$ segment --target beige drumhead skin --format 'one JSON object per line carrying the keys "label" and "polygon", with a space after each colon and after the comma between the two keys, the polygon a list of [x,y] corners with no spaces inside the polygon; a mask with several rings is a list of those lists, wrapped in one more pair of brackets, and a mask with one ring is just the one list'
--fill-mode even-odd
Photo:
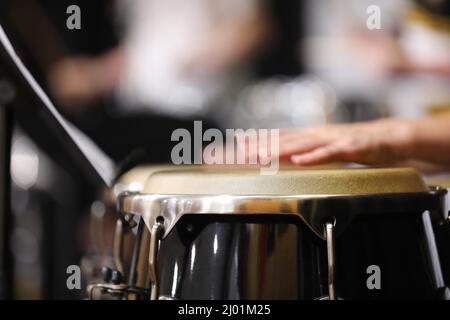
{"label": "beige drumhead skin", "polygon": [[[135,167],[122,175],[115,186],[119,188],[123,191],[141,191],[144,187],[147,180],[150,176],[156,172],[163,171],[200,170],[205,171],[218,171],[216,172],[235,170],[259,170],[260,167],[255,165],[182,165],[160,164],[154,165],[144,165]],[[338,163],[336,164],[318,166],[314,168],[336,168],[342,166],[342,165]],[[284,164],[280,167],[283,169],[294,169],[299,168],[288,164]]]}
{"label": "beige drumhead skin", "polygon": [[338,169],[306,169],[294,168],[282,169],[275,175],[261,175],[259,170],[253,169],[236,170],[196,169],[172,171],[156,171],[148,179],[142,192],[156,194],[178,195],[182,194],[191,195],[351,195],[397,193],[426,192],[428,189],[419,172],[410,168],[376,168]]}
{"label": "beige drumhead skin", "polygon": [[150,175],[158,171],[163,171],[172,170],[177,166],[169,165],[145,165],[139,166],[134,168],[122,175],[118,181],[121,184],[129,187],[135,185],[137,188],[137,185],[141,185],[142,190],[145,184],[145,183]]}
{"label": "beige drumhead skin", "polygon": [[176,170],[177,166],[171,165],[159,164],[161,165],[146,165],[138,166],[128,171],[121,176],[115,184],[112,189],[105,189],[102,194],[102,200],[111,205],[115,205],[116,199],[119,194],[126,191],[131,192],[139,192],[143,190],[146,182],[149,176],[153,173],[158,171],[169,170]]}

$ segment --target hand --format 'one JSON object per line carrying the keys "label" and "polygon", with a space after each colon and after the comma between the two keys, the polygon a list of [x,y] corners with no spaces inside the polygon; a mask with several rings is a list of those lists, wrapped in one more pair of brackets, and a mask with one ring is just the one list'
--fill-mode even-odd
{"label": "hand", "polygon": [[51,69],[48,76],[49,86],[54,97],[61,106],[77,107],[89,104],[96,95],[96,83],[92,81],[92,76],[93,64],[90,58],[84,57],[70,57],[56,63]]}
{"label": "hand", "polygon": [[329,125],[315,128],[299,129],[280,129],[279,154],[281,159],[288,159],[295,164],[302,165],[315,165],[329,162],[342,161],[358,162],[364,164],[391,164],[405,160],[405,156],[402,152],[410,142],[410,122],[406,120],[387,119],[383,120],[355,124],[339,125]]}
{"label": "hand", "polygon": [[117,47],[97,57],[77,56],[71,56],[55,63],[50,69],[48,73],[48,83],[54,98],[63,106],[68,108],[73,111],[86,107],[103,95],[110,93],[114,90],[120,78],[123,67],[123,51],[121,47]]}

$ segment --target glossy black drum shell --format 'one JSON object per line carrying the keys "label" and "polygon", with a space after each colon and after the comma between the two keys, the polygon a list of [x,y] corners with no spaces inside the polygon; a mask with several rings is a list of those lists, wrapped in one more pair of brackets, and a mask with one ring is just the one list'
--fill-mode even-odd
{"label": "glossy black drum shell", "polygon": [[[261,219],[256,217],[207,215],[186,215],[178,221],[175,227],[161,242],[158,260],[160,299],[316,299],[327,295],[327,262],[325,241],[312,232],[303,222],[294,219],[274,220],[272,216]],[[348,199],[344,202],[340,199],[321,202],[322,210],[337,209],[341,211],[350,206],[358,206],[365,214],[355,214],[344,222],[345,228],[340,229],[336,237],[337,268],[335,281],[338,297],[345,299],[440,299],[432,264],[441,266],[439,261],[430,261],[430,247],[426,240],[430,233],[424,226],[424,211],[431,212],[432,221],[439,220],[442,199],[445,194],[427,194],[403,196],[395,195]],[[366,283],[369,275],[366,268],[372,264],[381,268],[381,290],[369,290]],[[346,218],[343,214],[337,216],[336,226]],[[372,207],[364,206],[364,202],[372,203]],[[433,224],[435,230],[439,224]]]}
{"label": "glossy black drum shell", "polygon": [[158,260],[160,288],[160,296],[172,299],[246,299],[309,299],[326,294],[326,259],[324,243],[307,228],[293,224],[269,223],[244,223],[219,220],[213,221],[204,217],[201,223],[196,215],[183,218],[161,244]]}

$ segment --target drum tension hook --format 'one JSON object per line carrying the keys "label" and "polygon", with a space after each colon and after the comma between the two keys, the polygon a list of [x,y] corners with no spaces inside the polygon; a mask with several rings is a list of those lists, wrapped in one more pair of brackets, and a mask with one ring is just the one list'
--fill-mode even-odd
{"label": "drum tension hook", "polygon": [[334,280],[335,276],[335,238],[334,240],[335,232],[335,219],[333,218],[334,221],[326,222],[324,226],[325,231],[325,235],[327,247],[327,255],[328,277],[328,288],[329,300],[336,300],[336,293]]}
{"label": "drum tension hook", "polygon": [[159,248],[159,243],[164,233],[164,217],[158,217],[155,223],[151,229],[150,239],[149,262],[149,273],[151,284],[151,291],[150,300],[157,300],[159,295],[159,287],[158,276],[157,263],[157,259]]}

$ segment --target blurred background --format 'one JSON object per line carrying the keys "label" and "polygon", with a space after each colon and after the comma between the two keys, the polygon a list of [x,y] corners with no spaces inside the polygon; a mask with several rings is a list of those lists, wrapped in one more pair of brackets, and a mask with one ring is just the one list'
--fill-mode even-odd
{"label": "blurred background", "polygon": [[[193,129],[193,120],[204,120],[204,127],[231,128],[263,128],[308,127],[327,123],[364,121],[384,117],[418,117],[430,114],[438,115],[450,111],[450,0],[286,0],[94,0],[1,0],[0,20],[18,53],[64,115],[91,138],[111,157],[126,168],[139,163],[162,163],[170,161],[171,133],[176,128]],[[41,299],[75,299],[85,297],[85,291],[68,290],[66,268],[70,265],[81,265],[85,275],[94,274],[96,267],[111,260],[114,203],[104,189],[81,173],[75,161],[39,119],[31,105],[25,102],[15,108],[11,165],[13,218],[11,222],[10,243],[11,289],[4,295],[16,298]],[[66,23],[68,18],[67,7],[76,4],[81,10],[81,30],[68,30]],[[367,26],[369,5],[380,7],[381,29],[370,30]]]}

